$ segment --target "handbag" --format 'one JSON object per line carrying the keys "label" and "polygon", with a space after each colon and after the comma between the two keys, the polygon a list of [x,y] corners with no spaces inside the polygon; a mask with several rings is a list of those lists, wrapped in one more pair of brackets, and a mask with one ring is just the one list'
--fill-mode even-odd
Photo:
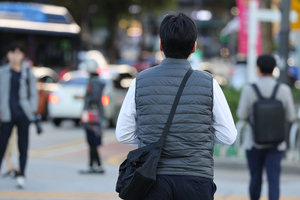
{"label": "handbag", "polygon": [[125,161],[120,165],[119,170],[119,175],[116,186],[116,190],[119,194],[119,197],[126,200],[139,200],[143,198],[147,193],[156,180],[156,171],[163,147],[166,141],[166,137],[169,131],[181,95],[189,76],[193,73],[193,69],[190,68],[185,75],[182,81],[177,93],[165,126],[161,138],[156,142],[146,146],[129,152]]}
{"label": "handbag", "polygon": [[87,109],[83,110],[81,117],[81,121],[82,123],[95,124],[99,124],[101,119],[100,113],[98,108],[99,107],[95,105],[97,104],[92,104],[91,107],[92,107],[91,109]]}

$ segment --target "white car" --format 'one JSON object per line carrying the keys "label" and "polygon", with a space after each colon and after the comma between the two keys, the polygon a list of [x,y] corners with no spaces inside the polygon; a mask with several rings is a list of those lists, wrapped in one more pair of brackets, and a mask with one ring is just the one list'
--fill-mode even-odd
{"label": "white car", "polygon": [[[62,120],[70,119],[75,121],[76,125],[80,125],[80,117],[83,110],[84,100],[76,98],[74,96],[85,96],[89,75],[83,70],[79,70],[66,73],[63,77],[64,81],[60,83],[58,89],[50,94],[48,107],[49,115],[55,125],[58,126],[60,125]],[[131,81],[136,77],[137,73],[136,69],[128,65],[120,65],[116,66],[110,66],[104,73],[99,76],[100,80],[104,82],[106,86],[103,92],[102,103],[104,106],[105,117],[108,123],[112,126],[116,126],[117,119],[121,106],[126,94],[127,90],[130,85]]]}

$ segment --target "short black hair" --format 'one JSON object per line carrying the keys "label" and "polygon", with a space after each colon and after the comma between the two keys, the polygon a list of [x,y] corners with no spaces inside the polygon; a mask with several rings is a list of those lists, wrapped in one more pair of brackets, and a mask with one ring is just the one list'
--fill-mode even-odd
{"label": "short black hair", "polygon": [[268,54],[264,54],[264,55],[259,56],[257,60],[257,65],[260,69],[263,75],[264,74],[272,74],[273,71],[276,66],[276,61],[273,56]]}
{"label": "short black hair", "polygon": [[24,49],[22,45],[18,43],[14,42],[12,43],[8,46],[7,53],[11,51],[13,52],[18,49],[24,53]]}
{"label": "short black hair", "polygon": [[166,15],[160,25],[159,33],[160,35],[162,49],[164,53],[167,58],[187,59],[192,52],[195,42],[197,38],[197,28],[194,22],[187,14],[181,12],[177,14],[171,13]]}

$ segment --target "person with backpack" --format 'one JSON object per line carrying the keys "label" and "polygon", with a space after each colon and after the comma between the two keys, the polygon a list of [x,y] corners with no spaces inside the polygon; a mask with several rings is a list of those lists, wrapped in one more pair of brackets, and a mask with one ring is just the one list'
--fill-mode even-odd
{"label": "person with backpack", "polygon": [[0,95],[1,93],[0,102],[1,123],[0,138],[0,166],[13,128],[16,124],[18,131],[18,146],[20,155],[19,159],[20,165],[20,170],[17,176],[17,187],[23,188],[25,184],[25,170],[27,157],[29,134],[29,124],[34,120],[36,111],[38,107],[38,94],[36,86],[36,79],[32,71],[31,67],[28,66],[28,62],[24,61],[25,54],[22,46],[17,43],[12,43],[9,47],[7,54],[7,58],[9,62],[0,69]]}
{"label": "person with backpack", "polygon": [[[149,190],[143,189],[146,194],[141,199],[146,200],[160,199],[169,200],[194,200],[198,199],[213,200],[216,187],[213,181],[214,177],[214,170],[213,151],[215,143],[230,145],[235,141],[237,133],[231,113],[225,97],[219,85],[209,73],[192,69],[189,59],[192,53],[196,52],[197,28],[193,20],[186,13],[170,13],[165,16],[161,23],[159,32],[160,36],[160,49],[164,58],[160,65],[143,71],[133,80],[127,93],[120,111],[117,123],[116,136],[121,143],[138,146],[139,150],[160,140],[166,127],[171,126],[167,129],[165,142],[156,168],[150,170],[156,170],[156,180]],[[133,199],[137,200],[136,194],[130,194]],[[134,166],[141,163],[129,163]],[[120,191],[117,183],[116,191]],[[176,104],[176,111],[172,108]]]}
{"label": "person with backpack", "polygon": [[245,86],[242,91],[237,111],[237,115],[240,120],[244,120],[249,122],[246,128],[245,138],[243,142],[243,146],[246,150],[247,160],[251,178],[249,189],[251,200],[258,200],[261,194],[262,178],[263,169],[265,168],[267,173],[269,190],[269,200],[278,200],[280,195],[280,177],[281,167],[280,163],[283,155],[284,150],[286,150],[286,142],[284,141],[286,136],[285,127],[286,122],[293,122],[296,118],[295,110],[291,90],[286,84],[278,83],[272,76],[273,71],[276,66],[276,62],[272,55],[261,55],[257,60],[257,71],[258,79],[254,84]]}

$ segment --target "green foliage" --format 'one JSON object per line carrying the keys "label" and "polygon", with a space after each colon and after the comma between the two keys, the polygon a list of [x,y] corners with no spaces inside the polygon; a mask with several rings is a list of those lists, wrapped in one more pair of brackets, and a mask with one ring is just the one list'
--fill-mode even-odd
{"label": "green foliage", "polygon": [[110,23],[116,24],[123,16],[132,17],[133,15],[129,13],[128,8],[133,4],[141,6],[141,12],[146,13],[150,12],[156,14],[164,9],[169,8],[174,8],[176,0],[100,0],[102,1],[96,0],[76,0],[68,1],[56,0],[52,0],[51,4],[67,7],[74,19],[80,25],[82,20],[90,15],[92,13],[89,13],[90,6],[96,6],[97,8],[96,12],[92,14],[93,18],[101,18],[101,21],[97,20],[94,24],[95,25],[99,24],[103,25],[107,25]]}
{"label": "green foliage", "polygon": [[292,93],[295,105],[296,104],[300,104],[300,89],[292,88]]}
{"label": "green foliage", "polygon": [[219,5],[223,5],[221,6],[228,8],[229,9],[235,6],[236,6],[236,0],[214,0],[213,2]]}
{"label": "green foliage", "polygon": [[235,122],[239,121],[238,120],[236,113],[240,96],[241,92],[242,91],[238,91],[231,87],[222,87],[223,92],[225,96],[231,111],[234,121]]}
{"label": "green foliage", "polygon": [[229,39],[229,36],[227,35],[221,35],[220,37],[220,41],[223,43],[228,43]]}
{"label": "green foliage", "polygon": [[[235,122],[239,121],[238,120],[236,113],[240,96],[241,92],[242,91],[238,91],[231,87],[222,87],[223,92],[225,96],[231,111],[234,121]],[[300,104],[300,89],[292,88],[292,93],[295,105],[296,104]]]}

